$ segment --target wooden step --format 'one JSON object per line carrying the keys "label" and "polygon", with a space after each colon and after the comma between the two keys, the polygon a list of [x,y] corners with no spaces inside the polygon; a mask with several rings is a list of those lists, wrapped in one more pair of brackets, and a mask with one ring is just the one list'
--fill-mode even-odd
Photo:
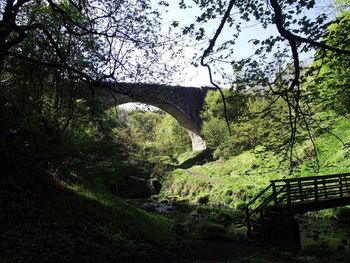
{"label": "wooden step", "polygon": [[261,221],[261,225],[263,225],[265,227],[270,227],[274,225],[276,222],[278,220],[270,217],[263,217],[263,219]]}
{"label": "wooden step", "polygon": [[255,223],[252,223],[253,232],[254,231],[260,231],[261,227],[262,227],[261,223],[253,222]]}
{"label": "wooden step", "polygon": [[278,218],[283,214],[279,211],[276,211],[272,210],[273,211],[270,211],[266,214],[269,216],[274,218]]}
{"label": "wooden step", "polygon": [[275,221],[276,219],[272,217],[268,216],[264,216],[262,220],[265,221]]}

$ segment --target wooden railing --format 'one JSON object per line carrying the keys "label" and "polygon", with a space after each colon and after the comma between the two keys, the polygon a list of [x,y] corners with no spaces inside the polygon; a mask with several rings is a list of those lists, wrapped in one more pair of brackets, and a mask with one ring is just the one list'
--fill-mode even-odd
{"label": "wooden railing", "polygon": [[275,206],[284,206],[288,207],[293,205],[311,202],[316,203],[323,200],[332,199],[339,199],[345,196],[350,196],[350,173],[345,174],[323,175],[288,179],[274,180],[270,181],[270,185],[262,191],[245,206],[246,222],[249,232],[251,229],[251,218],[255,216],[262,218],[267,208]]}

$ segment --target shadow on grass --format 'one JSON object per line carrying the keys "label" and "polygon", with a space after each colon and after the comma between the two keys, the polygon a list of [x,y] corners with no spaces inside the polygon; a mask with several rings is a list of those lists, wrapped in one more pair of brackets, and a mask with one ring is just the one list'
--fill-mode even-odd
{"label": "shadow on grass", "polygon": [[97,196],[87,196],[87,193],[78,194],[72,191],[67,191],[63,194],[46,200],[36,200],[28,201],[24,195],[1,191],[0,226],[1,239],[0,244],[0,254],[1,262],[77,262],[77,258],[93,259],[97,262],[103,262],[103,258],[119,259],[132,257],[139,258],[149,256],[157,250],[166,250],[173,242],[170,221],[162,216],[151,214],[131,206],[120,200],[111,196],[102,200]]}
{"label": "shadow on grass", "polygon": [[201,165],[211,161],[213,161],[213,152],[211,149],[207,149],[200,152],[198,152],[198,154],[193,157],[188,159],[180,164],[176,166],[176,168],[187,169],[195,165]]}
{"label": "shadow on grass", "polygon": [[0,256],[1,262],[319,262],[350,262],[350,257],[348,251],[340,251],[333,248],[321,246],[323,252],[327,248],[327,256],[319,254],[320,250],[316,245],[310,246],[299,253],[284,252],[278,249],[266,249],[244,239],[245,229],[231,223],[238,222],[242,216],[237,212],[217,206],[192,205],[182,202],[175,203],[175,213],[163,214],[141,210],[110,194],[94,192],[86,187],[69,190],[66,186],[61,193],[45,198],[29,200],[24,193],[13,193],[0,189]]}

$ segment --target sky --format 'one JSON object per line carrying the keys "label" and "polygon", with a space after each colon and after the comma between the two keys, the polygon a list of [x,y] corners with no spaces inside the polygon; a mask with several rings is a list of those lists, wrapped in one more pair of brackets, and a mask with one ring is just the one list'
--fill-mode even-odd
{"label": "sky", "polygon": [[[190,46],[184,49],[184,53],[185,59],[179,63],[186,64],[185,70],[181,72],[178,76],[174,76],[174,80],[172,85],[179,85],[193,87],[212,86],[209,79],[209,75],[207,69],[201,66],[195,67],[190,63],[194,53],[198,51],[200,55],[203,52],[198,50],[198,48],[203,46],[205,49],[210,42],[206,41],[197,47]],[[187,26],[195,22],[196,16],[200,15],[202,11],[193,3],[192,8],[180,9],[178,4],[179,0],[169,0],[169,8],[160,9],[163,19],[163,29],[164,33],[168,32],[168,28],[174,20],[179,21],[179,29],[184,26]],[[252,44],[246,44],[251,39],[256,38],[262,39],[271,34],[276,34],[277,32],[274,27],[269,27],[268,30],[264,30],[258,25],[254,26],[246,25],[248,27],[243,31],[237,44],[237,58],[245,58],[252,54],[254,50]],[[211,21],[203,26],[205,29],[207,35],[210,36],[215,33],[216,29],[220,23],[221,19],[217,19]],[[231,38],[232,33],[232,29],[225,27],[217,42],[219,43],[225,41]],[[129,103],[122,105],[122,108],[129,109],[137,107],[144,108],[142,104]],[[216,75],[215,74],[214,79],[215,82],[224,82],[220,87],[230,87],[231,83],[227,83],[221,78]],[[161,0],[151,0],[151,4],[155,7],[160,7],[156,4]],[[231,65],[223,65],[225,71],[230,72],[231,70]]]}
{"label": "sky", "polygon": [[[262,26],[254,21],[243,24],[242,31],[240,36],[236,44],[235,49],[237,51],[234,55],[235,60],[246,58],[253,54],[254,50],[254,45],[248,40],[255,39],[263,40],[271,35],[280,35],[274,25],[270,25],[267,29],[263,29]],[[185,86],[211,86],[207,69],[200,66],[196,68],[189,63],[194,53],[203,51],[198,51],[198,47],[189,47],[185,49],[184,54],[186,58],[183,63],[188,63],[185,72],[185,76],[175,77],[174,84],[179,84]],[[202,12],[195,4],[192,4],[192,8],[182,9],[179,8],[178,0],[170,0],[168,11],[164,9],[162,13],[163,15],[164,30],[167,30],[168,26],[175,20],[179,22],[179,29],[183,26],[188,25],[195,22],[195,18]],[[221,18],[211,21],[203,26],[209,38],[213,34],[220,23]],[[319,12],[323,12],[322,8],[329,5],[332,0],[317,0],[317,4],[321,7],[304,14],[313,17]],[[219,37],[217,42],[221,43],[232,38],[233,29],[226,26]],[[214,77],[215,81],[221,83],[221,87],[228,87],[231,85],[230,80],[223,80],[217,73]],[[220,64],[228,75],[232,74],[232,70],[230,64]],[[310,60],[314,53],[308,53],[300,58],[304,60]],[[207,41],[199,46],[206,48],[210,42]],[[161,0],[151,0],[152,5],[156,5]],[[273,61],[275,58],[269,55],[268,59]],[[193,1],[189,0],[185,3],[190,3]]]}
{"label": "sky", "polygon": [[[254,48],[252,44],[247,42],[251,39],[263,39],[269,36],[269,35],[278,33],[275,27],[270,26],[265,30],[255,22],[253,22],[244,26],[236,46],[237,53],[234,58],[240,59],[248,57],[254,52]],[[175,84],[180,84],[186,86],[194,86],[198,87],[203,86],[212,86],[209,79],[209,75],[207,69],[201,66],[197,67],[191,66],[189,62],[195,52],[203,53],[197,49],[201,47],[207,48],[209,41],[206,41],[196,48],[192,47],[185,48],[185,56],[189,65],[186,69],[186,77],[181,77],[181,82]],[[164,27],[166,28],[175,20],[179,22],[179,28],[195,22],[196,16],[200,15],[202,11],[193,3],[192,8],[180,9],[179,6],[178,1],[169,1],[170,5],[167,12],[163,11]],[[221,18],[214,20],[202,25],[206,32],[206,36],[212,36],[215,32],[220,23],[221,19]],[[220,36],[217,43],[221,43],[232,38],[233,30],[225,26]],[[223,82],[224,87],[231,84],[225,81],[217,75],[213,77],[216,81]],[[231,70],[231,65],[221,65],[229,75]],[[156,4],[160,0],[152,0],[153,4]]]}
{"label": "sky", "polygon": [[[185,59],[179,62],[186,65],[184,71],[174,77],[173,85],[192,86],[192,87],[211,86],[207,69],[201,66],[197,67],[192,66],[190,62],[195,52],[200,52],[197,54],[202,54],[203,51],[198,50],[201,46],[205,49],[209,44],[209,39],[196,47],[190,45],[194,44],[194,41],[188,40],[189,46],[184,49],[184,53]],[[234,58],[237,59],[247,58],[254,53],[254,45],[248,40],[255,39],[263,40],[272,35],[280,35],[274,25],[267,26],[267,29],[263,29],[262,26],[254,21],[249,22],[251,23],[243,23],[242,30],[236,44]],[[169,27],[174,20],[179,22],[179,29],[190,24],[195,22],[196,16],[200,15],[203,12],[194,4],[192,4],[192,8],[180,9],[178,4],[179,0],[169,0],[169,8],[160,9],[163,19],[163,28],[164,32],[167,32]],[[204,27],[207,36],[211,37],[215,32],[220,23],[221,17],[202,26]],[[221,43],[232,38],[233,29],[226,26],[219,37],[217,43]],[[315,17],[318,12],[323,12],[323,6],[328,6],[331,0],[317,0],[318,4],[320,8],[308,13],[304,15]],[[225,80],[220,77],[219,74],[214,75],[214,82],[219,83],[222,88],[231,87],[233,76],[231,80]],[[228,75],[232,74],[232,68],[230,64],[221,64],[222,68]],[[311,61],[313,54],[312,52],[301,57],[302,60]],[[161,0],[151,0],[152,6],[157,6],[157,3]],[[275,60],[271,53],[267,59],[272,61]],[[189,0],[185,3],[190,3],[193,1]]]}

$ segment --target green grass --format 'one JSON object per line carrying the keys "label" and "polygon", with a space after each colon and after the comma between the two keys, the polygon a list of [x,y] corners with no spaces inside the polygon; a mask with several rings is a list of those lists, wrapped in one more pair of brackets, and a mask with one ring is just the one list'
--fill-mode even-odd
{"label": "green grass", "polygon": [[189,173],[182,169],[177,169],[167,176],[165,181],[161,192],[159,196],[160,199],[165,199],[172,200],[173,197],[178,197],[178,199],[182,199],[182,196],[186,201],[188,196],[194,197],[198,195],[206,189],[208,185],[208,183],[200,180],[195,177],[191,176]]}
{"label": "green grass", "polygon": [[253,253],[253,255],[240,258],[233,260],[223,261],[219,263],[331,263],[335,262],[340,263],[348,263],[350,259],[349,253],[338,249],[334,249],[330,247],[324,243],[319,243],[317,244],[308,246],[301,250],[299,253],[287,251],[282,251],[275,249],[266,250],[265,253]]}
{"label": "green grass", "polygon": [[[174,200],[185,200],[194,205],[199,205],[202,196],[206,197],[208,207],[225,206],[234,216],[232,222],[238,222],[244,217],[240,208],[255,196],[269,184],[270,180],[283,178],[349,172],[350,168],[349,150],[350,134],[350,124],[346,117],[335,117],[331,119],[332,125],[331,133],[337,134],[341,139],[337,138],[329,133],[321,131],[315,139],[320,166],[316,169],[316,163],[311,141],[307,140],[297,144],[295,150],[295,160],[298,165],[293,174],[289,174],[289,160],[283,160],[283,154],[276,153],[268,150],[263,146],[259,146],[231,157],[227,160],[219,160],[200,165],[193,166],[188,169],[178,169],[169,173],[165,178],[164,187],[159,196],[164,199],[170,197]],[[337,262],[350,262],[350,231],[349,224],[339,222],[348,220],[348,209],[329,209],[316,213],[309,213],[306,218],[301,220],[302,240],[302,249],[299,253],[282,251],[275,249],[268,250],[232,261],[226,263],[237,262],[261,262],[298,262],[302,263]],[[339,218],[332,222],[331,218]],[[315,237],[318,231],[322,231]]]}
{"label": "green grass", "polygon": [[[289,160],[283,160],[284,154],[272,152],[263,146],[258,146],[253,149],[243,152],[226,160],[219,160],[200,165],[190,167],[191,172],[198,176],[191,175],[188,171],[179,169],[169,173],[165,178],[164,187],[160,195],[161,198],[166,199],[168,195],[174,198],[184,199],[194,203],[198,202],[198,196],[208,195],[208,204],[223,205],[232,208],[239,208],[250,199],[254,197],[257,193],[269,185],[269,181],[275,179],[322,174],[328,174],[350,172],[350,150],[348,145],[350,144],[350,123],[346,117],[337,117],[333,116],[331,119],[332,128],[329,134],[323,130],[319,130],[319,135],[315,138],[320,166],[315,169],[316,165],[316,160],[313,151],[311,141],[307,140],[298,144],[294,150],[296,156],[295,158],[298,165],[295,170],[294,174],[289,175]],[[336,134],[342,139],[340,140],[330,133]]]}
{"label": "green grass", "polygon": [[[48,260],[73,259],[78,256],[85,256],[91,258],[102,256],[117,258],[132,256],[141,258],[171,250],[176,246],[176,240],[182,232],[191,238],[191,227],[197,226],[188,221],[186,216],[178,217],[166,216],[141,210],[128,204],[108,192],[108,185],[116,182],[113,174],[122,172],[101,163],[93,169],[89,167],[89,173],[84,174],[84,170],[75,172],[71,171],[70,184],[65,184],[65,193],[42,200],[29,200],[20,195],[8,195],[0,192],[0,262],[31,262]],[[240,209],[247,202],[268,185],[270,180],[287,177],[346,172],[350,171],[349,149],[350,139],[350,124],[346,118],[333,118],[333,127],[331,131],[341,137],[344,143],[330,134],[322,131],[315,140],[321,165],[319,171],[314,170],[315,160],[312,153],[311,142],[307,141],[298,144],[295,151],[299,165],[293,175],[289,175],[288,161],[282,161],[283,155],[275,153],[262,146],[243,152],[224,161],[220,160],[209,162],[203,165],[197,165],[184,169],[174,169],[163,176],[163,188],[158,198],[173,201],[184,201],[195,207],[200,204],[195,210],[198,214],[202,210],[208,209],[210,223],[198,226],[199,235],[209,236],[218,233],[221,239],[229,232],[234,235],[242,235],[241,230],[231,223],[240,221],[243,215]],[[299,254],[269,250],[262,255],[252,255],[233,262],[346,262],[350,248],[348,244],[344,251],[338,249],[340,242],[348,237],[337,230],[349,225],[329,225],[329,221],[324,220],[321,226],[323,230],[332,229],[337,233],[329,240],[319,238],[315,241],[312,235],[315,229],[309,226],[309,231],[304,231],[302,238],[305,245]],[[333,209],[315,215],[316,221],[323,217],[327,219],[337,214]],[[184,161],[195,157],[188,153],[178,158]],[[318,257],[324,251],[329,251],[329,257]],[[163,173],[167,166],[163,166],[158,169]],[[216,224],[224,224],[226,229],[221,228]],[[338,214],[346,215],[345,210]],[[226,226],[227,221],[231,224]]]}
{"label": "green grass", "polygon": [[197,152],[191,151],[187,151],[179,155],[177,159],[179,164],[184,163],[185,161],[194,157],[199,153]]}
{"label": "green grass", "polygon": [[0,231],[1,235],[0,248],[0,262],[34,262],[48,260],[57,260],[82,256],[92,257],[96,256],[111,256],[117,258],[129,256],[144,256],[159,251],[166,250],[173,242],[172,224],[170,220],[160,215],[152,214],[136,208],[113,196],[106,193],[93,192],[76,186],[69,192],[57,197],[46,200],[28,201],[24,199],[20,202],[12,202],[10,197],[7,203],[2,204],[0,211]]}

